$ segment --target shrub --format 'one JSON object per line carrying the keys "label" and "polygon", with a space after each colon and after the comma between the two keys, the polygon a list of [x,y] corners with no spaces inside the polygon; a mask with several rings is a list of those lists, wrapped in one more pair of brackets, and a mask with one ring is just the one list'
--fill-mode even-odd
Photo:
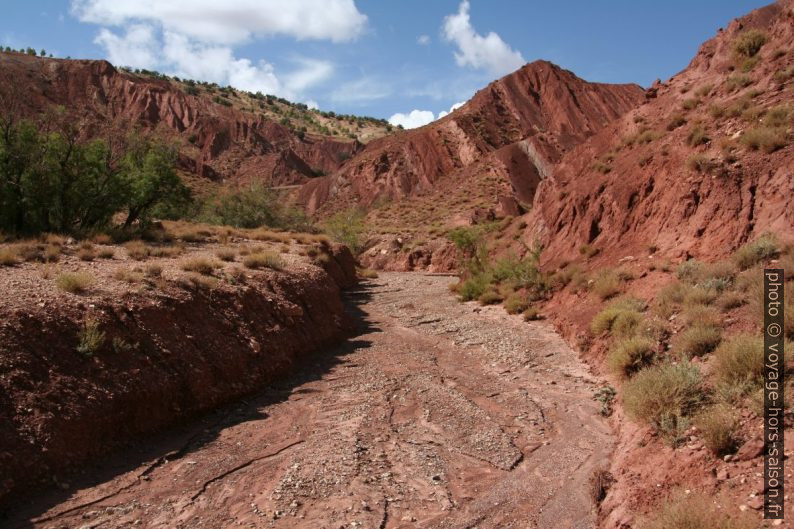
{"label": "shrub", "polygon": [[635,336],[617,341],[610,350],[607,356],[607,365],[612,372],[619,377],[624,378],[628,378],[636,372],[652,363],[655,355],[654,344],[649,338]]}
{"label": "shrub", "polygon": [[691,356],[702,356],[713,351],[719,344],[722,338],[722,334],[721,329],[715,326],[700,324],[696,324],[686,329],[676,336],[674,347],[678,355],[684,358]]}
{"label": "shrub", "polygon": [[694,284],[700,277],[703,265],[701,262],[695,259],[690,259],[679,264],[676,270],[676,276],[679,280]]}
{"label": "shrub", "polygon": [[161,277],[162,273],[162,267],[156,264],[152,264],[145,267],[145,276],[149,278],[157,278]]}
{"label": "shrub", "polygon": [[594,256],[599,253],[599,249],[589,244],[583,244],[578,248],[579,253],[587,258],[590,258]]}
{"label": "shrub", "polygon": [[113,259],[115,255],[114,250],[109,248],[103,248],[98,251],[97,256],[102,259]]}
{"label": "shrub", "polygon": [[139,269],[127,270],[129,269],[120,269],[113,273],[113,278],[117,280],[131,284],[137,283],[143,280],[143,275]]}
{"label": "shrub", "polygon": [[641,312],[645,307],[645,303],[639,299],[627,297],[619,299],[611,303],[594,316],[590,326],[591,329],[594,334],[600,334],[604,332],[613,332],[619,336],[631,336],[642,321],[642,316]]}
{"label": "shrub", "polygon": [[706,409],[696,417],[695,424],[703,437],[705,445],[712,453],[718,457],[734,451],[738,445],[738,419],[734,408],[724,403],[720,403]]}
{"label": "shrub", "polygon": [[703,154],[695,154],[686,159],[686,166],[691,170],[704,173],[708,173],[712,168],[712,163],[711,159],[707,156]]}
{"label": "shrub", "polygon": [[727,385],[741,385],[747,383],[754,385],[760,383],[763,377],[764,369],[764,353],[763,338],[757,336],[742,334],[730,338],[722,342],[715,351],[715,362],[714,371],[719,381]]}
{"label": "shrub", "polygon": [[722,325],[724,318],[717,310],[710,306],[702,305],[690,305],[684,310],[683,319],[686,325],[704,325],[718,327]]}
{"label": "shrub", "polygon": [[542,319],[542,316],[539,310],[535,307],[529,307],[522,313],[524,321],[533,321]]}
{"label": "shrub", "polygon": [[682,303],[685,295],[686,287],[678,281],[662,288],[659,292],[653,306],[654,311],[663,318],[669,318],[675,310],[676,306]]}
{"label": "shrub", "polygon": [[479,303],[482,305],[488,305],[495,304],[500,302],[504,299],[501,294],[495,290],[491,289],[488,289],[481,294],[478,298]]}
{"label": "shrub", "polygon": [[217,266],[217,264],[205,258],[195,258],[184,262],[181,266],[182,270],[192,272],[196,272],[203,275],[211,275]]}
{"label": "shrub", "polygon": [[0,266],[13,266],[19,262],[19,255],[17,249],[12,246],[0,248]]}
{"label": "shrub", "polygon": [[232,249],[225,248],[217,251],[216,256],[223,261],[229,262],[235,260],[236,252]]}
{"label": "shrub", "polygon": [[77,351],[82,354],[88,356],[92,356],[98,352],[104,344],[105,340],[105,333],[100,330],[98,322],[94,320],[87,320],[78,335],[78,340]]}
{"label": "shrub", "polygon": [[601,300],[605,300],[616,295],[621,292],[622,285],[621,280],[617,272],[611,269],[602,269],[595,276],[591,289]]}
{"label": "shrub", "polygon": [[718,295],[717,289],[707,288],[699,285],[688,290],[684,298],[684,307],[690,307],[700,305],[711,305],[717,299]]}
{"label": "shrub", "polygon": [[763,234],[757,239],[740,247],[733,255],[733,261],[740,270],[745,270],[760,262],[770,259],[778,257],[780,253],[780,247],[775,237],[770,234]]}
{"label": "shrub", "polygon": [[282,270],[284,267],[284,263],[278,253],[267,251],[265,252],[258,252],[247,255],[243,260],[243,265],[250,269],[254,269],[269,268],[275,270]]}
{"label": "shrub", "polygon": [[707,134],[704,128],[700,125],[694,125],[690,131],[687,137],[687,142],[689,146],[694,147],[709,142],[710,139]]}
{"label": "shrub", "polygon": [[767,37],[764,32],[756,29],[749,29],[738,36],[733,43],[733,49],[736,54],[743,57],[748,58],[754,57],[760,50],[767,41]]}
{"label": "shrub", "polygon": [[730,91],[735,91],[739,89],[747,87],[753,83],[752,79],[746,74],[735,74],[728,77],[726,81],[726,85]]}
{"label": "shrub", "polygon": [[510,295],[505,299],[504,304],[505,310],[510,314],[516,314],[524,312],[529,306],[529,302],[526,296],[518,293],[515,293]]}
{"label": "shrub", "polygon": [[94,249],[88,248],[83,248],[78,251],[78,256],[80,260],[85,261],[92,261],[95,259],[96,255],[93,250]]}
{"label": "shrub", "polygon": [[695,108],[700,104],[700,100],[697,98],[688,98],[682,102],[682,108],[685,110],[691,110]]}
{"label": "shrub", "polygon": [[771,127],[763,125],[758,125],[744,131],[740,138],[740,142],[749,150],[761,150],[766,153],[771,153],[783,147],[787,144],[787,135],[786,130],[782,127]]}
{"label": "shrub", "polygon": [[62,290],[74,294],[84,293],[90,287],[93,282],[93,277],[89,274],[84,272],[70,273],[66,272],[58,275],[55,280],[56,286]]}
{"label": "shrub", "polygon": [[355,256],[361,248],[361,237],[364,232],[364,213],[354,208],[350,209],[341,211],[333,215],[324,222],[323,226],[326,233],[333,239],[347,246]]}
{"label": "shrub", "polygon": [[671,131],[687,123],[687,119],[682,115],[677,113],[670,116],[670,119],[666,127],[667,131]]}
{"label": "shrub", "polygon": [[197,273],[191,272],[184,277],[177,280],[183,287],[199,290],[203,289],[212,290],[218,286],[218,281],[215,277],[205,276]]}
{"label": "shrub", "polygon": [[719,300],[719,304],[720,308],[724,311],[729,311],[733,309],[737,308],[747,303],[746,297],[743,293],[737,292],[728,292],[722,296]]}
{"label": "shrub", "polygon": [[642,369],[626,382],[623,389],[623,403],[628,414],[636,420],[645,420],[657,429],[662,436],[675,438],[687,428],[686,416],[695,409],[702,399],[703,393],[700,371],[687,361],[682,363],[666,363]]}
{"label": "shrub", "polygon": [[132,259],[141,261],[147,259],[150,254],[150,249],[144,242],[139,240],[131,241],[124,244],[124,248],[126,249],[128,256]]}
{"label": "shrub", "polygon": [[716,508],[712,499],[704,495],[696,493],[688,494],[681,492],[675,494],[664,502],[657,512],[644,519],[639,525],[639,529],[755,529],[758,525],[751,515],[744,513],[735,518],[730,518],[727,513]]}

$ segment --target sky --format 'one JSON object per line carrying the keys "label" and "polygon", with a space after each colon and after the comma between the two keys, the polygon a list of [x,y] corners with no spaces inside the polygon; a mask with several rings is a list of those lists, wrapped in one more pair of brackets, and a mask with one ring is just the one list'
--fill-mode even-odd
{"label": "sky", "polygon": [[276,95],[324,110],[383,118],[410,129],[439,118],[466,101],[479,89],[526,63],[539,59],[550,60],[589,81],[649,85],[657,78],[666,79],[686,67],[700,45],[735,18],[769,2],[748,0],[669,0],[665,2],[568,0],[549,1],[529,0],[26,0],[4,0],[0,22],[0,46],[31,47],[61,57],[106,59],[118,66],[129,66]]}

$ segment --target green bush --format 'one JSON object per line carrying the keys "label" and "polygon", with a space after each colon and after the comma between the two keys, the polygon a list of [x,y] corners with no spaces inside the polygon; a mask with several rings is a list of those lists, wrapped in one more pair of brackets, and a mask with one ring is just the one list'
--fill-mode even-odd
{"label": "green bush", "polygon": [[744,131],[740,138],[740,142],[749,150],[760,150],[768,154],[773,152],[786,146],[788,142],[786,129],[782,127],[771,127],[764,125],[757,125]]}
{"label": "green bush", "polygon": [[13,234],[30,234],[49,232],[89,233],[108,227],[116,214],[123,214],[123,226],[128,228],[137,223],[145,226],[155,208],[189,198],[189,193],[174,170],[177,150],[152,136],[132,133],[114,151],[102,140],[84,140],[76,124],[78,120],[62,109],[56,109],[41,118],[39,122],[18,119],[14,115],[0,114],[0,167],[0,229]]}
{"label": "green bush", "polygon": [[482,293],[478,298],[479,303],[482,305],[490,305],[500,303],[503,299],[501,294],[495,290],[489,288]]}
{"label": "green bush", "polygon": [[636,420],[646,421],[657,429],[661,435],[675,440],[688,426],[687,416],[695,410],[704,397],[700,372],[695,366],[687,362],[682,363],[666,363],[642,369],[626,382],[623,389],[623,403],[628,415]]}
{"label": "green bush", "polygon": [[79,342],[76,349],[80,353],[87,356],[92,356],[99,352],[105,341],[105,333],[99,329],[99,324],[93,320],[87,320],[78,335]]}
{"label": "green bush", "polygon": [[748,58],[754,57],[760,50],[767,41],[767,35],[762,31],[755,29],[749,29],[738,36],[733,44],[734,51],[737,55]]}
{"label": "green bush", "polygon": [[622,291],[622,281],[618,271],[611,269],[602,269],[597,273],[591,286],[591,290],[602,300],[605,300],[616,295]]}
{"label": "green bush", "polygon": [[733,255],[733,259],[737,267],[741,270],[745,270],[763,261],[778,257],[780,253],[780,249],[779,244],[774,236],[770,234],[763,234],[757,239],[740,247]]}
{"label": "green bush", "polygon": [[643,319],[641,312],[645,309],[645,302],[636,298],[627,297],[616,300],[608,305],[593,317],[590,327],[594,334],[600,334],[604,332],[612,332],[618,336],[624,337],[633,335]]}
{"label": "green bush", "polygon": [[636,372],[652,363],[655,355],[654,343],[648,338],[637,336],[618,340],[611,348],[607,356],[607,365],[614,374],[622,378],[628,378]]}
{"label": "green bush", "polygon": [[212,224],[231,226],[248,229],[263,227],[280,228],[298,231],[305,231],[310,229],[310,223],[302,212],[286,204],[283,199],[261,184],[252,184],[243,188],[225,191],[205,200],[198,215],[197,220]]}
{"label": "green bush", "polygon": [[695,259],[690,259],[683,262],[676,268],[676,275],[679,280],[695,284],[699,278],[703,265],[704,264]]}
{"label": "green bush", "polygon": [[514,293],[507,297],[504,303],[505,310],[510,314],[516,314],[524,312],[529,306],[529,302],[526,296],[518,293]]}
{"label": "green bush", "polygon": [[764,351],[763,338],[757,336],[742,334],[730,338],[722,342],[715,351],[715,360],[714,372],[721,383],[728,385],[760,384],[763,378],[764,370]]}
{"label": "green bush", "polygon": [[352,208],[340,211],[330,217],[323,223],[323,227],[326,234],[333,239],[347,246],[355,256],[360,251],[362,243],[361,238],[364,232],[364,213],[356,208]]}
{"label": "green bush", "polygon": [[693,356],[702,356],[713,351],[719,344],[722,338],[722,333],[720,328],[709,325],[696,324],[686,329],[676,336],[674,343],[674,348],[679,356],[686,358]]}
{"label": "green bush", "polygon": [[477,299],[490,287],[490,278],[484,274],[479,274],[465,279],[457,288],[457,292],[462,301],[469,301]]}

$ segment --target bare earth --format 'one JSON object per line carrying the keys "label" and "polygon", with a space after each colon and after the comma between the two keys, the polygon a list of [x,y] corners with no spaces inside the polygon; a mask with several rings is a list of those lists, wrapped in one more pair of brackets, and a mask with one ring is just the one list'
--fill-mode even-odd
{"label": "bare earth", "polygon": [[40,499],[16,513],[10,527],[144,527],[409,528],[591,528],[596,524],[587,484],[593,468],[604,465],[614,442],[592,396],[598,384],[547,322],[527,323],[499,308],[457,303],[449,292],[450,277],[387,273],[350,293],[350,308],[361,321],[359,333],[339,349],[318,355],[310,367],[257,397],[154,440],[91,471],[61,494]]}

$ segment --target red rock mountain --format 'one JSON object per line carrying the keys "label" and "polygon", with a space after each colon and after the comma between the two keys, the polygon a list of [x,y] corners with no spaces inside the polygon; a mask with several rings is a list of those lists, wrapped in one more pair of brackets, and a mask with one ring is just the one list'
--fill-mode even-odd
{"label": "red rock mountain", "polygon": [[644,93],[639,86],[589,83],[549,62],[538,61],[527,65],[481,90],[466,104],[449,115],[421,128],[392,135],[374,141],[333,175],[308,182],[301,191],[300,198],[311,213],[325,207],[334,209],[351,202],[371,204],[378,199],[398,199],[432,191],[444,182],[464,185],[473,172],[494,171],[508,182],[512,189],[510,196],[518,202],[529,203],[539,182],[550,166],[558,161],[563,154],[642,101]]}
{"label": "red rock mountain", "polygon": [[267,117],[259,109],[264,103],[239,92],[212,90],[225,98],[213,97],[201,86],[190,96],[185,84],[149,75],[141,75],[114,68],[110,63],[103,61],[48,59],[17,53],[0,53],[0,88],[16,91],[28,114],[39,113],[54,105],[63,105],[81,119],[87,134],[95,134],[108,125],[114,125],[124,130],[134,125],[159,129],[181,142],[180,167],[187,173],[217,181],[231,182],[259,180],[269,185],[299,184],[307,181],[318,173],[335,171],[344,160],[364,147],[358,141],[307,133],[303,139],[289,128]]}
{"label": "red rock mountain", "polygon": [[[682,256],[720,257],[765,231],[794,235],[794,105],[794,0],[783,0],[737,19],[702,46],[687,68],[664,83],[658,82],[648,91],[649,99],[568,153],[539,185],[527,222],[526,241],[539,237],[545,242],[547,260],[575,259],[579,247],[585,243],[601,249],[605,259],[632,254],[654,245],[667,254]],[[764,44],[751,56],[736,50],[740,41],[754,32]]]}

